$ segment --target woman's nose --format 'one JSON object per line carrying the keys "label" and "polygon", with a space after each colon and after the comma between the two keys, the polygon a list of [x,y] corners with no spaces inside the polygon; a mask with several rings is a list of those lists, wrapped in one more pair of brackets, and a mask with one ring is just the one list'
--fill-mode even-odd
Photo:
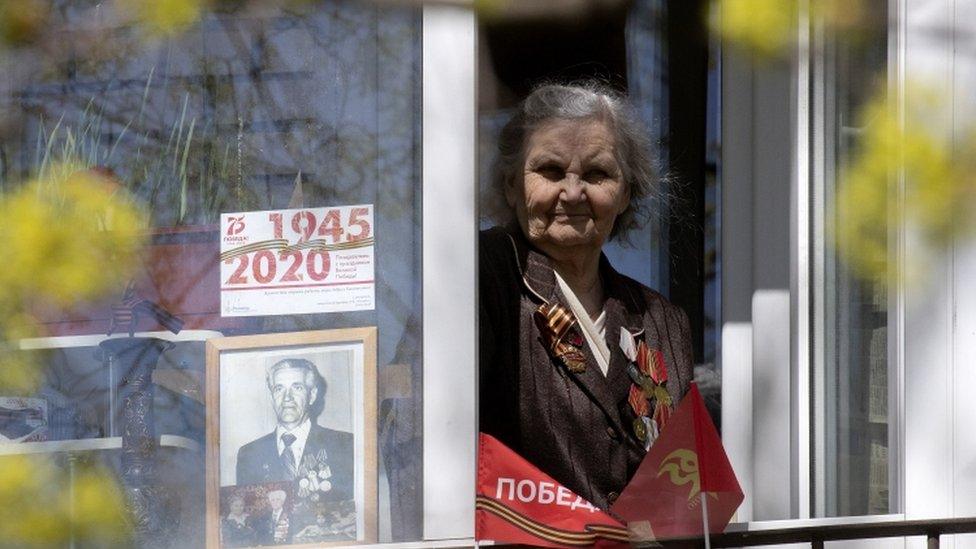
{"label": "woman's nose", "polygon": [[585,183],[578,175],[571,173],[567,173],[562,183],[563,186],[561,194],[561,198],[565,201],[571,203],[579,202],[585,200]]}

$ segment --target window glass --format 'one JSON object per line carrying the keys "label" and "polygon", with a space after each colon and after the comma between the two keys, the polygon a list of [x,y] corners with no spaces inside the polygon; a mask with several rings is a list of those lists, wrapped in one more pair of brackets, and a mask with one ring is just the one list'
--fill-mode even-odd
{"label": "window glass", "polygon": [[[893,365],[889,352],[889,289],[885,276],[866,278],[857,274],[828,239],[824,261],[824,396],[820,403],[825,429],[823,445],[824,509],[827,516],[879,514],[895,511],[890,496],[890,482],[893,460],[889,445],[889,434],[894,427],[889,402],[889,389]],[[826,186],[824,200],[827,226],[831,225],[839,215],[835,198],[840,187],[844,185],[843,174],[861,149],[865,125],[873,122],[861,116],[862,109],[884,89],[888,51],[887,26],[887,1],[872,1],[863,13],[870,14],[855,31],[836,32],[827,46],[827,79],[825,83],[827,114]],[[876,198],[885,202],[892,199],[890,192]]]}
{"label": "window glass", "polygon": [[[422,538],[421,455],[421,176],[420,172],[421,22],[419,9],[379,7],[365,2],[214,3],[214,9],[189,14],[186,27],[159,29],[139,19],[155,13],[151,2],[54,2],[43,14],[45,31],[7,46],[0,59],[5,77],[0,87],[0,188],[8,200],[28,179],[50,177],[62,166],[134,197],[145,245],[132,276],[84,303],[32,308],[32,328],[12,343],[44,374],[32,391],[5,390],[0,405],[26,425],[0,433],[24,446],[3,453],[37,455],[63,476],[68,491],[79,466],[108,471],[127,511],[137,517],[132,533],[137,545],[152,545],[161,539],[190,548],[218,535],[222,546],[331,541],[412,541]],[[53,247],[36,250],[54,263],[74,260]],[[91,539],[89,530],[70,531],[63,545]],[[244,449],[270,435],[267,455]],[[204,518],[219,513],[220,521],[207,526]]]}

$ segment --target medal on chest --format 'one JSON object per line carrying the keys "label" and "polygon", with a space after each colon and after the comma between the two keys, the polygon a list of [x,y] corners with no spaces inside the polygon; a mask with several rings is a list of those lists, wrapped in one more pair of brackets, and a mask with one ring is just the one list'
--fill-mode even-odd
{"label": "medal on chest", "polygon": [[534,321],[539,329],[543,342],[550,356],[560,361],[571,373],[583,373],[586,368],[586,357],[582,350],[583,340],[576,326],[576,320],[572,313],[557,303],[546,303],[539,306],[533,315]]}
{"label": "medal on chest", "polygon": [[627,371],[632,383],[628,394],[628,403],[635,416],[632,427],[636,437],[645,444],[645,449],[649,449],[669,419],[673,409],[671,397],[666,388],[667,370],[663,355],[659,350],[649,348],[643,340],[637,340],[627,329],[620,328],[620,346],[628,361]]}

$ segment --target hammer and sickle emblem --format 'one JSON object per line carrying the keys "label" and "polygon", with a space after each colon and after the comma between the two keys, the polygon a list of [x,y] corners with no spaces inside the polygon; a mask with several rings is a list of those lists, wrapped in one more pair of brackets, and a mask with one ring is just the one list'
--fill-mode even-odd
{"label": "hammer and sickle emblem", "polygon": [[679,449],[672,452],[662,460],[657,476],[659,477],[667,473],[670,481],[677,486],[681,486],[689,483],[693,484],[689,493],[688,500],[692,500],[700,492],[700,481],[697,454],[691,450],[687,449]]}
{"label": "hammer and sickle emblem", "polygon": [[[662,460],[657,476],[667,473],[671,482],[677,486],[681,486],[690,482],[692,486],[688,496],[689,501],[693,500],[700,492],[700,478],[697,454],[693,451],[688,449],[679,449],[672,452]],[[720,497],[713,492],[706,493],[717,501]]]}

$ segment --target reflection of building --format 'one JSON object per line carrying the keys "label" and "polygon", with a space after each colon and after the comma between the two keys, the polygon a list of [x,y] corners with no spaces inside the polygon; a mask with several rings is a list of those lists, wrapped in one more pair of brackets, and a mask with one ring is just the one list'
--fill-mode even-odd
{"label": "reflection of building", "polygon": [[[610,249],[616,263],[687,308],[694,321],[701,374],[710,374],[724,439],[748,498],[738,515],[741,521],[882,515],[891,518],[946,518],[973,514],[976,478],[969,467],[976,447],[968,427],[976,382],[970,372],[974,351],[973,263],[969,240],[956,237],[945,254],[924,248],[910,224],[893,223],[884,230],[895,266],[921,256],[929,271],[928,285],[910,286],[894,276],[872,284],[859,279],[832,246],[828,227],[839,214],[836,198],[871,126],[857,117],[881,81],[895,111],[903,114],[922,102],[908,83],[921,80],[950,98],[926,124],[966,153],[961,136],[970,123],[970,4],[961,0],[861,1],[864,24],[856,36],[800,14],[789,43],[798,47],[782,60],[757,60],[708,32],[699,17],[706,1],[634,0],[559,17],[485,20],[480,30],[471,11],[437,4],[420,11],[367,4],[323,3],[301,11],[211,13],[178,39],[144,43],[138,32],[80,8],[68,12],[68,29],[55,48],[29,46],[5,53],[0,177],[5,187],[40,166],[50,136],[53,151],[109,168],[151,208],[152,245],[141,290],[196,329],[238,334],[368,325],[378,325],[381,392],[382,497],[377,516],[383,542],[470,537],[470,476],[474,470],[476,169],[490,152],[491,131],[529,77],[600,74],[630,89],[662,153],[665,173],[689,185],[680,191],[698,235],[671,218],[657,219],[634,250]],[[216,212],[358,203],[376,205],[377,309],[369,312],[231,319],[218,315]],[[43,394],[50,404],[51,439],[114,436],[113,380],[91,356],[93,341],[66,347],[59,339]],[[163,357],[154,403],[158,433],[202,441],[203,409],[198,401],[204,349],[196,342]],[[115,296],[74,316],[45,310],[44,321],[53,336],[102,334]],[[881,197],[894,210],[907,199],[900,173]],[[542,30],[554,38],[544,58],[532,53]],[[199,452],[185,466],[203,475]],[[160,473],[164,479],[182,474],[178,465]],[[458,479],[446,487],[435,482],[441,476]],[[198,539],[189,520],[185,539]],[[193,495],[203,504],[202,482]]]}

